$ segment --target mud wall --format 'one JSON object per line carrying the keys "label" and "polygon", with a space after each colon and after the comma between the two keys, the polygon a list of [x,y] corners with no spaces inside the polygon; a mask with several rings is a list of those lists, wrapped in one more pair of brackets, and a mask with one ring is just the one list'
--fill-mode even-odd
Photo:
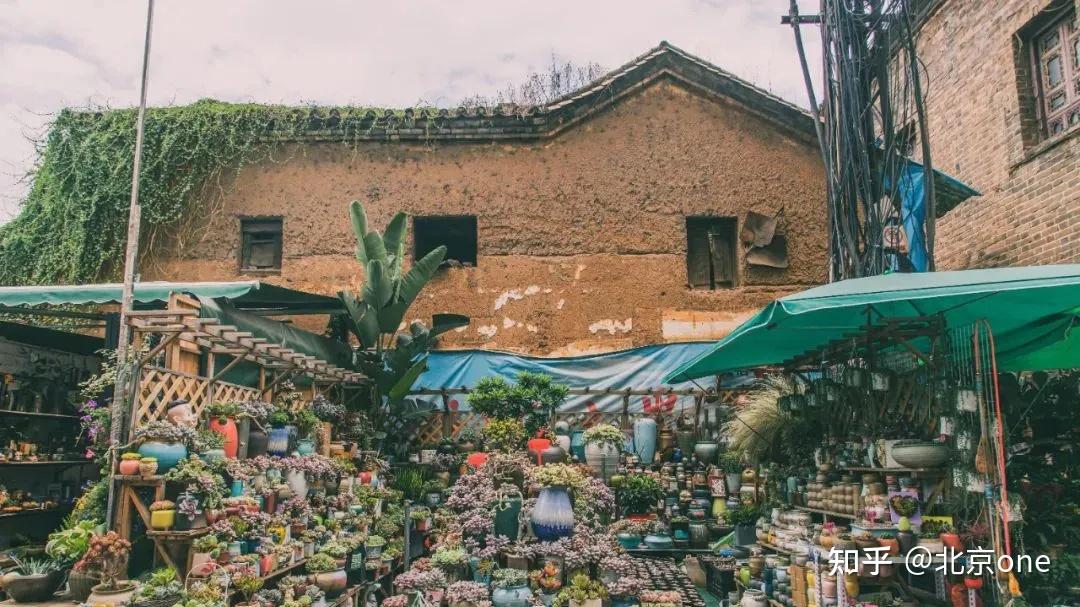
{"label": "mud wall", "polygon": [[[239,272],[240,216],[283,216],[283,266],[280,273],[258,278],[295,288],[330,294],[362,282],[362,270],[351,255],[355,245],[345,205],[354,198],[365,203],[371,225],[381,227],[399,210],[415,215],[476,215],[478,219],[478,266],[444,269],[411,310],[410,318],[428,319],[434,311],[470,314],[472,325],[443,339],[443,347],[487,347],[537,354],[566,354],[615,349],[669,340],[716,339],[775,297],[825,281],[825,198],[820,161],[812,141],[789,133],[736,107],[692,93],[672,83],[661,81],[588,122],[543,143],[407,145],[399,143],[365,144],[357,149],[336,144],[314,144],[283,150],[284,161],[247,167],[225,185],[222,201],[209,206],[187,246],[158,254],[146,267],[143,279],[230,280],[252,277]],[[691,290],[686,286],[686,215],[736,216],[742,221],[749,210],[770,214],[784,208],[779,231],[788,237],[791,266],[783,270],[747,266],[739,255],[739,286],[724,291]],[[324,319],[306,319],[310,329]]]}

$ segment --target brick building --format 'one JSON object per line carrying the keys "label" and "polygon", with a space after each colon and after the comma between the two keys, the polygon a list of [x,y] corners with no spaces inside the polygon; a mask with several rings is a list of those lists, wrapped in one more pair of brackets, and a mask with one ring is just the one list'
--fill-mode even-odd
{"label": "brick building", "polygon": [[[825,197],[821,161],[807,112],[665,43],[584,88],[547,105],[524,110],[414,111],[373,115],[360,141],[346,147],[319,132],[283,143],[289,160],[246,166],[226,184],[220,210],[198,220],[198,243],[160,253],[143,266],[143,279],[225,280],[256,276],[288,286],[328,294],[358,283],[363,273],[351,254],[355,245],[345,205],[353,198],[364,202],[372,225],[382,227],[399,209],[412,215],[410,254],[446,243],[454,260],[421,295],[411,314],[422,319],[442,310],[471,316],[472,325],[443,339],[447,347],[490,347],[537,354],[565,354],[615,349],[651,343],[720,337],[774,298],[826,281]],[[775,233],[754,223],[780,214]],[[743,238],[756,236],[766,249],[746,249]]]}
{"label": "brick building", "polygon": [[933,165],[971,185],[982,193],[950,209],[940,209],[937,231],[937,261],[939,269],[952,269],[1080,262],[1080,37],[1076,0],[924,0],[918,35],[918,56],[925,63],[928,123]]}

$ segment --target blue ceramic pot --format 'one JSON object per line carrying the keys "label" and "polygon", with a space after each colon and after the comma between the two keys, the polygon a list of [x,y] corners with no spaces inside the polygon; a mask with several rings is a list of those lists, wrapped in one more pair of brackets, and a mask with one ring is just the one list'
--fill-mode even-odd
{"label": "blue ceramic pot", "polygon": [[506,497],[496,509],[494,525],[495,534],[506,537],[512,542],[517,540],[518,536],[518,523],[522,505],[521,497]]}
{"label": "blue ceramic pot", "polygon": [[226,454],[224,449],[209,449],[198,454],[200,459],[207,463],[211,463],[226,459]]}
{"label": "blue ceramic pot", "polygon": [[137,449],[141,456],[146,457],[153,457],[157,459],[158,466],[157,474],[163,474],[175,466],[180,460],[185,459],[188,455],[188,451],[186,446],[180,443],[167,443],[156,441],[146,441]]}
{"label": "blue ceramic pot", "polygon": [[527,585],[522,585],[517,587],[505,588],[495,588],[492,593],[492,604],[496,607],[528,607],[533,594]]}
{"label": "blue ceramic pot", "polygon": [[242,480],[232,480],[230,491],[230,497],[239,497],[243,495],[244,483]]}
{"label": "blue ceramic pot", "polygon": [[579,430],[571,432],[570,437],[570,453],[580,462],[585,462],[585,453],[584,432]]}
{"label": "blue ceramic pot", "polygon": [[315,447],[314,440],[310,439],[300,439],[297,444],[297,451],[299,455],[309,455],[315,453]]}
{"label": "blue ceramic pot", "polygon": [[638,548],[642,542],[642,538],[640,535],[627,533],[620,533],[616,535],[618,541],[623,548],[630,550]]}
{"label": "blue ceramic pot", "polygon": [[289,432],[285,426],[280,428],[271,428],[267,445],[267,452],[272,455],[283,456],[288,453],[289,441]]}
{"label": "blue ceramic pot", "polygon": [[638,600],[632,596],[610,596],[611,603],[611,607],[632,607],[639,604]]}
{"label": "blue ceramic pot", "polygon": [[574,525],[574,516],[571,501],[567,489],[563,487],[545,487],[541,491],[532,513],[531,522],[534,533],[541,541],[553,541],[572,534]]}
{"label": "blue ceramic pot", "polygon": [[657,423],[655,419],[647,417],[643,417],[636,420],[633,425],[634,451],[638,456],[643,464],[647,465],[652,464],[656,453],[657,437]]}
{"label": "blue ceramic pot", "polygon": [[674,546],[674,542],[671,536],[664,534],[649,534],[644,537],[644,542],[647,547],[655,549],[669,549]]}

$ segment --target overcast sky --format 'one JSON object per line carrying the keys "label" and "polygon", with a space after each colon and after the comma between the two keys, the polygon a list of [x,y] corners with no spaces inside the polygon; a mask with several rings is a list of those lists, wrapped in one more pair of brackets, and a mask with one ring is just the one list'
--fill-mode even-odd
{"label": "overcast sky", "polygon": [[[354,104],[397,107],[423,103],[450,106],[473,94],[491,95],[550,63],[552,57],[580,63],[593,61],[611,70],[665,40],[804,107],[808,105],[790,29],[778,22],[789,0],[455,0],[451,1],[217,0],[157,0],[148,98],[153,105],[181,104],[207,97],[230,101]],[[34,165],[33,137],[40,137],[51,114],[65,106],[104,105],[118,107],[137,105],[146,0],[0,0],[0,221],[15,213],[27,186],[23,177]],[[811,42],[812,66],[818,65],[816,45]]]}

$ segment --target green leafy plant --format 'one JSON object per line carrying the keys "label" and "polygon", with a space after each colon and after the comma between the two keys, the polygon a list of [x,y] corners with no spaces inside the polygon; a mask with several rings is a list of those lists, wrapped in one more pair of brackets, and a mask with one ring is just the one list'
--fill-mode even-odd
{"label": "green leafy plant", "polygon": [[528,578],[526,571],[515,569],[504,568],[495,570],[492,574],[492,583],[495,587],[502,588],[512,588],[526,585]]}
{"label": "green leafy plant", "polygon": [[303,409],[295,415],[294,423],[297,427],[298,432],[300,436],[305,437],[311,436],[312,433],[319,424],[320,420],[314,412],[309,409]]}
{"label": "green leafy plant", "polygon": [[289,413],[281,409],[277,409],[270,414],[268,418],[268,423],[275,428],[280,428],[290,424],[290,417]]}
{"label": "green leafy plant", "polygon": [[626,438],[622,431],[610,424],[598,424],[585,430],[583,435],[583,439],[586,444],[597,444],[603,446],[610,446],[621,451],[624,445]]}
{"label": "green leafy plant", "polygon": [[256,576],[248,574],[244,574],[232,577],[232,584],[243,596],[246,603],[250,603],[254,594],[262,588],[264,583],[262,579]]}
{"label": "green leafy plant", "polygon": [[332,556],[324,552],[320,552],[308,558],[305,564],[307,571],[311,573],[319,573],[335,571],[341,568],[338,564],[338,561]]}
{"label": "green leafy plant", "polygon": [[83,557],[89,548],[90,540],[96,533],[97,527],[101,524],[98,520],[78,521],[69,516],[65,521],[61,529],[49,535],[45,550],[47,555],[56,562],[65,564],[69,566],[73,564]]}
{"label": "green leafy plant", "polygon": [[719,459],[719,466],[724,472],[730,474],[741,473],[744,469],[741,456],[735,452],[730,450],[722,453]]}
{"label": "green leafy plant", "polygon": [[526,441],[528,435],[524,426],[521,422],[515,419],[506,419],[496,418],[488,420],[484,427],[483,431],[487,448],[492,451],[511,452],[521,449]]}
{"label": "green leafy plant", "polygon": [[215,402],[206,407],[207,418],[216,419],[223,424],[227,418],[236,418],[241,413],[241,408],[238,403],[230,402]]}
{"label": "green leafy plant", "polygon": [[616,497],[621,508],[627,513],[642,514],[650,512],[664,497],[664,491],[659,481],[655,477],[645,474],[631,474],[626,476],[616,489]]}
{"label": "green leafy plant", "polygon": [[531,480],[542,487],[562,487],[573,488],[582,487],[586,482],[586,476],[574,466],[558,463],[534,467],[530,472]]}
{"label": "green leafy plant", "polygon": [[563,588],[557,595],[552,607],[565,607],[572,602],[578,603],[591,600],[607,598],[608,594],[606,589],[602,583],[591,579],[587,575],[579,574],[573,577],[568,585]]}
{"label": "green leafy plant", "polygon": [[746,504],[739,504],[738,506],[728,509],[724,516],[725,520],[729,525],[740,526],[754,524],[760,516],[760,512],[757,506]]}
{"label": "green leafy plant", "polygon": [[564,402],[568,393],[567,386],[554,382],[551,376],[539,373],[521,372],[516,376],[514,384],[499,376],[483,377],[468,395],[469,406],[475,411],[489,418],[524,420],[524,426],[530,435],[549,425],[551,418],[558,406]]}

